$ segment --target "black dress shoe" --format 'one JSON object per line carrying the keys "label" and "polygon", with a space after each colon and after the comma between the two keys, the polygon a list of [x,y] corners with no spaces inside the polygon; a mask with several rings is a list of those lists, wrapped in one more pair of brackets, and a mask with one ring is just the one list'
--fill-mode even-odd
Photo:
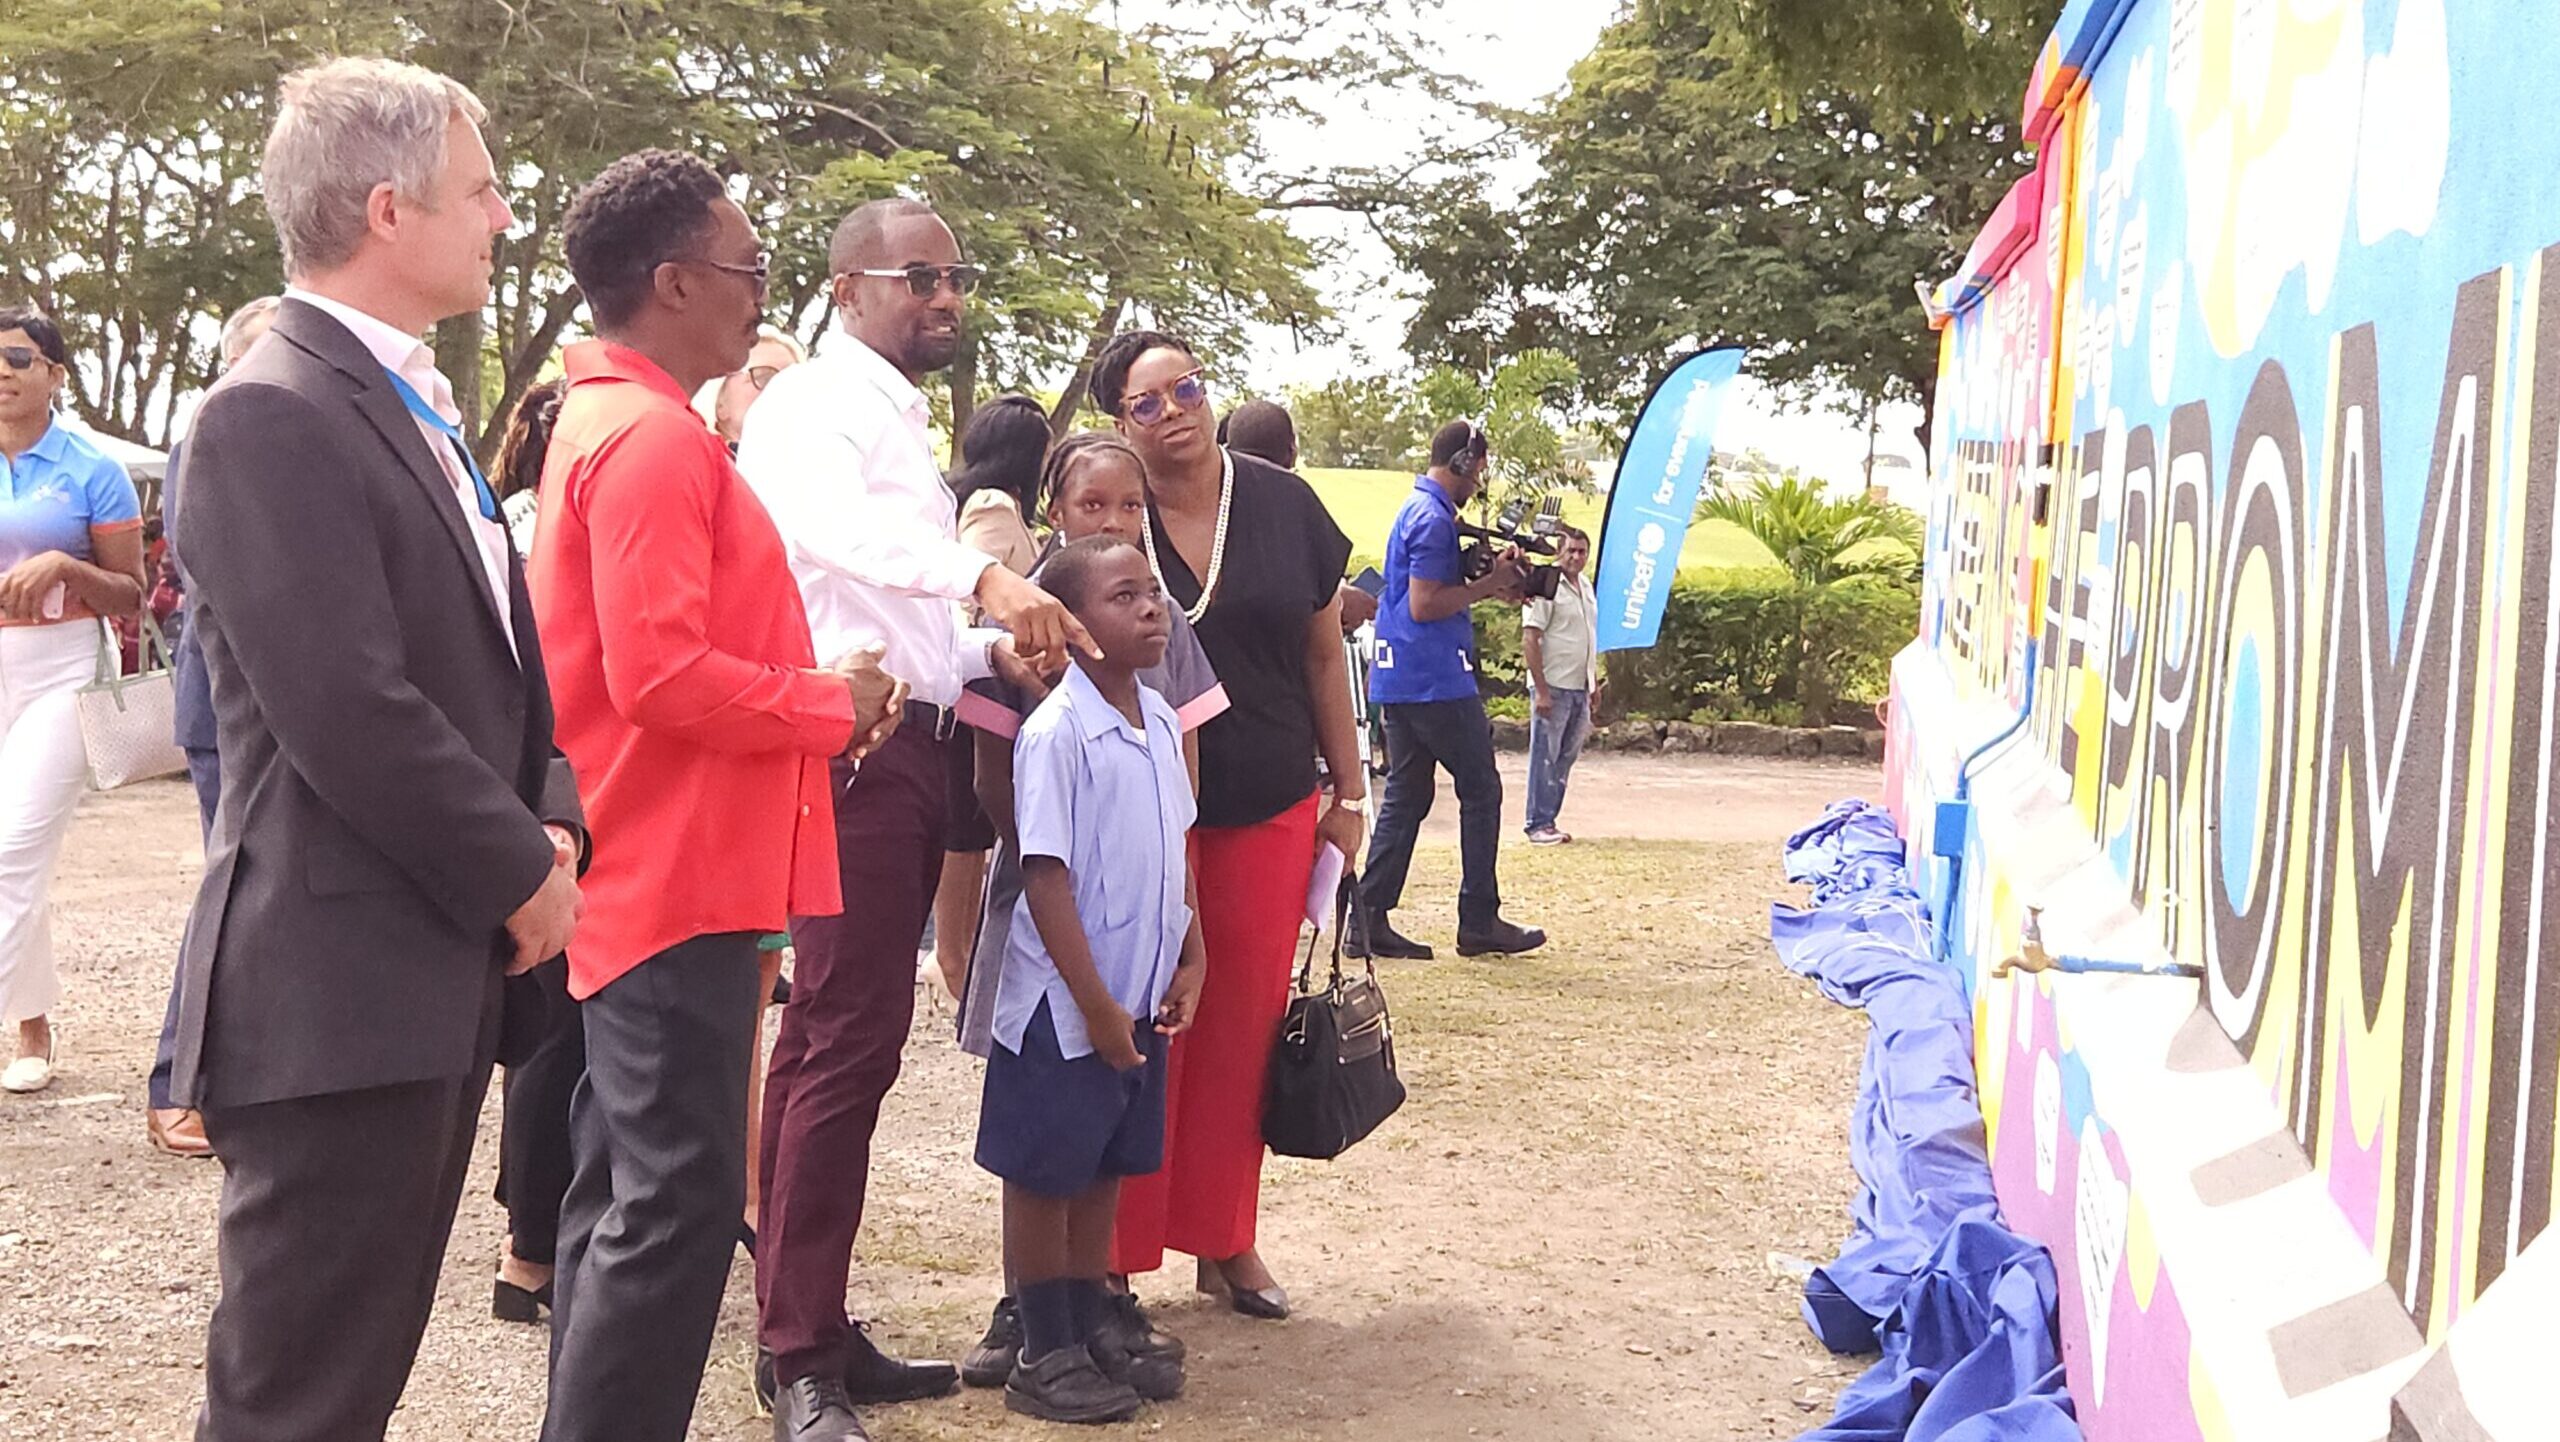
{"label": "black dress shoe", "polygon": [[1547,939],[1543,930],[1514,924],[1497,917],[1490,925],[1480,929],[1461,928],[1458,937],[1458,952],[1463,957],[1497,954],[1504,955],[1528,952],[1543,946]]}
{"label": "black dress shoe", "polygon": [[1017,1359],[1022,1340],[1022,1329],[1016,1300],[1009,1295],[996,1303],[988,1330],[980,1341],[964,1358],[960,1366],[961,1381],[968,1387],[982,1389],[1000,1387],[1006,1383]]}
{"label": "black dress shoe", "polygon": [[1094,1424],[1127,1421],[1141,1409],[1142,1399],[1129,1385],[1106,1377],[1083,1345],[1057,1348],[1037,1361],[1018,1361],[1006,1384],[1005,1401],[1007,1409],[1053,1422]]}
{"label": "black dress shoe", "polygon": [[554,1284],[548,1283],[538,1289],[527,1290],[499,1278],[494,1284],[491,1309],[493,1318],[503,1321],[535,1325],[542,1320],[542,1312],[551,1306],[554,1292]]}
{"label": "black dress shoe", "polygon": [[[941,1396],[957,1386],[958,1371],[948,1362],[910,1362],[888,1357],[868,1341],[863,1324],[857,1322],[848,1346],[849,1360],[840,1381],[844,1392],[854,1405],[886,1405]],[[758,1402],[769,1409],[776,1405],[776,1371],[773,1353],[759,1346],[754,1371],[754,1387]]]}
{"label": "black dress shoe", "polygon": [[843,1379],[847,1394],[856,1405],[882,1405],[939,1397],[957,1388],[958,1368],[946,1361],[909,1361],[886,1356],[869,1340],[865,1324],[857,1322],[848,1342],[848,1359]]}
{"label": "black dress shoe", "polygon": [[1179,1339],[1156,1329],[1133,1294],[1111,1293],[1103,1297],[1103,1312],[1087,1347],[1103,1376],[1127,1385],[1144,1400],[1162,1402],[1179,1397],[1184,1384],[1183,1360],[1187,1349]]}
{"label": "black dress shoe", "polygon": [[1355,958],[1433,960],[1433,948],[1405,937],[1395,931],[1383,914],[1362,918],[1355,912],[1354,919],[1345,932],[1345,954]]}
{"label": "black dress shoe", "polygon": [[870,1436],[853,1410],[840,1381],[830,1378],[813,1376],[796,1379],[781,1393],[773,1413],[775,1442],[871,1442]]}

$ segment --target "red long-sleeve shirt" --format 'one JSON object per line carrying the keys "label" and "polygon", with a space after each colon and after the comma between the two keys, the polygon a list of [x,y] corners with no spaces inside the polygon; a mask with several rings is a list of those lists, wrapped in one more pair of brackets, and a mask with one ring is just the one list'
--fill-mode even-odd
{"label": "red long-sleeve shirt", "polygon": [[570,954],[570,993],[583,1000],[658,952],[698,934],[782,930],[792,915],[831,915],[842,908],[826,760],[849,746],[855,717],[846,684],[808,670],[815,665],[809,628],[778,530],[673,379],[642,354],[609,342],[584,342],[565,352],[568,385],[546,459],[528,582],[557,715],[556,740],[575,768],[594,852],[583,883],[587,907]]}

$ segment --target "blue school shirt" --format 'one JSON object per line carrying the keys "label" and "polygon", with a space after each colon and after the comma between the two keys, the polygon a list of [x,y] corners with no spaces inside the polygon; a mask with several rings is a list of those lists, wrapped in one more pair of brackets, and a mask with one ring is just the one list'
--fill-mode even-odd
{"label": "blue school shirt", "polygon": [[[1059,858],[1068,867],[1076,906],[1100,979],[1134,1021],[1151,1019],[1172,979],[1192,916],[1186,900],[1185,835],[1197,813],[1180,747],[1181,725],[1171,704],[1142,684],[1138,689],[1145,730],[1140,732],[1101,694],[1080,666],[1070,666],[1062,682],[1023,725],[1015,755],[1016,830],[1022,856]],[[1017,901],[996,998],[994,1038],[1018,1054],[1027,1025],[1045,997],[1063,1058],[1076,1058],[1093,1052],[1080,1009],[1041,940],[1027,896]]]}
{"label": "blue school shirt", "polygon": [[124,468],[83,437],[56,423],[24,454],[13,459],[0,456],[0,481],[5,481],[5,496],[0,496],[0,572],[47,551],[60,551],[85,562],[94,562],[91,527],[117,529],[140,525],[139,497]]}

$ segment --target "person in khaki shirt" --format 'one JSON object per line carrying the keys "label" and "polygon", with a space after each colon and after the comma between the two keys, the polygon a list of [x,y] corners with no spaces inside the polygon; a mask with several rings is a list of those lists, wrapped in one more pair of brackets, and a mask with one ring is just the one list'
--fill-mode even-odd
{"label": "person in khaki shirt", "polygon": [[1570,774],[1592,727],[1592,703],[1601,688],[1594,645],[1595,596],[1584,575],[1591,545],[1586,534],[1568,527],[1558,556],[1562,578],[1554,598],[1529,601],[1523,612],[1524,671],[1532,689],[1526,835],[1534,845],[1555,845],[1573,839],[1556,825]]}

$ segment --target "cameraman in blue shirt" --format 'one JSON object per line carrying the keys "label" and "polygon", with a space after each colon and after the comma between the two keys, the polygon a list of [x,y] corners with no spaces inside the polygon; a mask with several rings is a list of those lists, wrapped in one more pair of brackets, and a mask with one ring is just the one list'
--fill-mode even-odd
{"label": "cameraman in blue shirt", "polygon": [[1483,431],[1470,420],[1441,426],[1432,439],[1429,471],[1420,477],[1390,530],[1369,695],[1383,712],[1389,767],[1384,798],[1359,886],[1360,904],[1345,947],[1355,955],[1429,960],[1432,949],[1397,934],[1388,917],[1401,898],[1417,834],[1435,799],[1435,767],[1449,770],[1458,796],[1463,870],[1456,944],[1462,956],[1523,953],[1545,944],[1544,932],[1502,920],[1495,872],[1503,791],[1477,678],[1471,607],[1486,600],[1519,601],[1528,569],[1517,547],[1506,549],[1481,577],[1466,579],[1457,513],[1483,486],[1490,449]]}

